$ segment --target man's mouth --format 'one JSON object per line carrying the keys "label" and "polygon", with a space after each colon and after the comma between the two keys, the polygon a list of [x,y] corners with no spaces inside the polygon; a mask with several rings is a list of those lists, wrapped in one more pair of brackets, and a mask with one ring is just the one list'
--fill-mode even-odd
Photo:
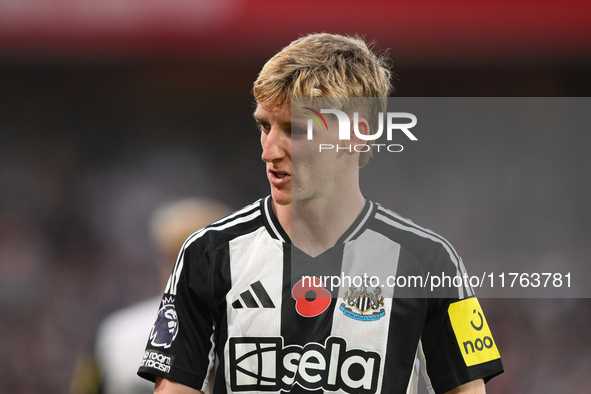
{"label": "man's mouth", "polygon": [[286,181],[290,178],[290,174],[288,172],[272,170],[269,170],[269,179],[272,184],[279,185]]}

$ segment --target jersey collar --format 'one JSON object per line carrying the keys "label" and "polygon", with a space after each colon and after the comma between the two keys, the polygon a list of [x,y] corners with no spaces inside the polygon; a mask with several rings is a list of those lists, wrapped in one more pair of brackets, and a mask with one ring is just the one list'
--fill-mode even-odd
{"label": "jersey collar", "polygon": [[[365,229],[370,220],[375,214],[376,208],[376,204],[367,199],[361,213],[343,235],[339,239],[336,244],[339,244],[349,242],[357,238]],[[277,239],[285,243],[291,243],[290,238],[280,224],[272,208],[272,196],[268,196],[261,200],[261,207],[266,228],[270,235],[275,239]]]}
{"label": "jersey collar", "polygon": [[266,228],[270,235],[275,239],[277,239],[285,243],[292,243],[289,237],[280,224],[272,208],[272,196],[268,196],[261,201],[261,209],[263,214],[264,222]]}

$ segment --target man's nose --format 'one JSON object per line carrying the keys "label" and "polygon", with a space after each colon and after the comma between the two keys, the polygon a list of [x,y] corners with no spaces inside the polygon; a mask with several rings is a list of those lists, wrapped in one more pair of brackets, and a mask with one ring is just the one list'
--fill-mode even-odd
{"label": "man's nose", "polygon": [[266,162],[270,162],[278,160],[284,157],[285,153],[284,147],[286,135],[276,128],[272,128],[268,133],[263,134],[261,139],[262,147],[262,160]]}

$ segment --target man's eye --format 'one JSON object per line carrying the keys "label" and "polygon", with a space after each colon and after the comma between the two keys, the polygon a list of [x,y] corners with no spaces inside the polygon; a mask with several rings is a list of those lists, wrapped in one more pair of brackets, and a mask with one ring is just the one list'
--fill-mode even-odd
{"label": "man's eye", "polygon": [[269,130],[270,129],[269,125],[262,124],[258,123],[257,126],[258,131],[263,132],[265,132]]}

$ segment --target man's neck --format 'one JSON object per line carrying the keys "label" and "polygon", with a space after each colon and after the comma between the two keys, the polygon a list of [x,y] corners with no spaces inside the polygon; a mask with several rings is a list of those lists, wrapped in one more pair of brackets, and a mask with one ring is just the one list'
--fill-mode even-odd
{"label": "man's neck", "polygon": [[358,189],[355,193],[345,194],[331,200],[312,200],[300,201],[287,205],[279,205],[273,202],[273,209],[281,225],[291,239],[293,245],[297,247],[309,255],[314,257],[321,254],[335,245],[339,239],[355,221],[362,211],[365,205],[365,199]]}

